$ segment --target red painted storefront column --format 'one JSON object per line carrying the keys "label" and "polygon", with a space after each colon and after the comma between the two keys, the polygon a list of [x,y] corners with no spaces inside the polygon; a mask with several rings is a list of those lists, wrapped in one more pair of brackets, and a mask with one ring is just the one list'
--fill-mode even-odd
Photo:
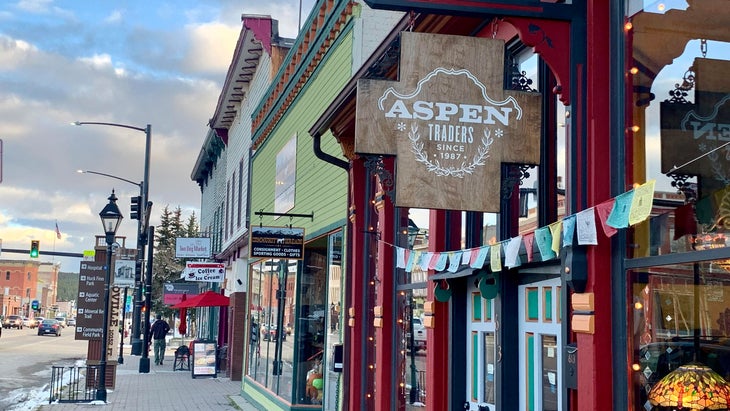
{"label": "red painted storefront column", "polygon": [[[610,114],[606,107],[611,98],[612,85],[606,80],[610,78],[610,9],[609,2],[601,1],[588,1],[586,22],[587,40],[586,94],[585,98],[587,130],[585,142],[587,170],[585,185],[588,189],[585,194],[587,205],[596,205],[611,197],[610,157],[605,154],[610,152]],[[626,372],[622,370],[613,370],[612,357],[621,353],[612,353],[612,325],[611,300],[612,290],[611,253],[610,240],[604,239],[595,247],[588,247],[588,267],[589,273],[586,291],[594,293],[595,309],[595,334],[577,333],[576,338],[578,349],[578,379],[577,402],[571,409],[576,410],[612,410],[613,399],[612,392],[612,384],[613,372]]]}
{"label": "red painted storefront column", "polygon": [[366,209],[370,206],[368,194],[365,189],[368,174],[362,159],[351,161],[349,181],[350,187],[350,217],[348,225],[348,254],[351,262],[350,271],[347,275],[346,283],[349,290],[349,300],[345,315],[347,315],[345,323],[347,332],[346,340],[349,344],[345,353],[344,371],[345,391],[346,398],[345,403],[346,410],[358,411],[363,409],[366,381],[364,377],[366,368],[366,359],[364,355],[365,342],[367,337],[363,331],[363,326],[368,317],[364,309],[364,303],[363,296],[366,291],[363,284],[365,276],[364,268],[368,262],[368,255],[362,251],[369,240],[363,233],[367,232]]}
{"label": "red painted storefront column", "polygon": [[[391,393],[395,385],[392,376],[392,368],[396,361],[394,354],[395,350],[392,343],[394,332],[398,327],[394,321],[393,297],[396,293],[394,276],[395,266],[394,250],[392,244],[396,244],[395,209],[390,198],[384,194],[381,186],[376,203],[376,207],[378,214],[377,232],[380,240],[377,244],[376,286],[375,307],[380,307],[382,316],[380,327],[375,326],[375,382],[374,403],[376,411],[390,411],[397,399]],[[385,169],[394,175],[394,157],[383,159]]]}

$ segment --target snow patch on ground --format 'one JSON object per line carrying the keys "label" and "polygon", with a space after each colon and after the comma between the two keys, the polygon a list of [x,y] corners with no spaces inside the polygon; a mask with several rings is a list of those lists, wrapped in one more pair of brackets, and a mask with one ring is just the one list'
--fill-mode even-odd
{"label": "snow patch on ground", "polygon": [[[50,397],[50,382],[38,388],[29,389],[25,388],[18,389],[11,391],[5,401],[10,404],[6,410],[9,411],[34,411],[41,405],[48,404]],[[42,377],[46,377],[49,382],[51,374],[50,370],[44,370],[33,374]],[[61,384],[65,386],[71,383],[71,373],[65,373]],[[77,360],[74,367],[82,367],[86,365],[85,360]],[[100,400],[99,402],[103,404]]]}

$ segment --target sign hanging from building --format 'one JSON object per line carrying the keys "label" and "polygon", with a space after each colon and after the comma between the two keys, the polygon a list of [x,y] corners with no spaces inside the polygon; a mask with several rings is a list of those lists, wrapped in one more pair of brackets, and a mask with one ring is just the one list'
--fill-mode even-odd
{"label": "sign hanging from building", "polygon": [[251,227],[251,233],[249,249],[251,258],[266,258],[289,259],[299,260],[303,258],[304,236],[304,228],[276,227]]}
{"label": "sign hanging from building", "polygon": [[186,267],[181,276],[183,278],[187,281],[208,282],[222,282],[225,278],[225,265],[221,263],[190,262],[186,263]]}
{"label": "sign hanging from building", "polygon": [[730,141],[730,95],[726,92],[730,87],[730,81],[726,74],[730,68],[730,63],[725,61],[701,58],[696,58],[693,65],[695,82],[694,103],[690,103],[683,98],[677,96],[661,103],[661,173],[672,173],[705,177],[702,182],[705,189],[713,185],[717,188],[724,187],[730,179],[730,146],[726,146]]}
{"label": "sign hanging from building", "polygon": [[167,305],[175,305],[181,302],[184,294],[188,299],[199,294],[200,292],[200,284],[192,283],[184,282],[186,283],[164,283],[163,290],[163,302]]}
{"label": "sign hanging from building", "polygon": [[176,258],[211,258],[211,239],[207,236],[202,238],[176,238]]}
{"label": "sign hanging from building", "polygon": [[358,81],[355,140],[355,152],[396,156],[396,206],[405,207],[500,212],[501,163],[538,164],[540,159],[541,94],[532,92],[504,90],[504,41],[495,39],[423,33],[403,32],[401,38],[400,81],[389,81],[362,79]]}

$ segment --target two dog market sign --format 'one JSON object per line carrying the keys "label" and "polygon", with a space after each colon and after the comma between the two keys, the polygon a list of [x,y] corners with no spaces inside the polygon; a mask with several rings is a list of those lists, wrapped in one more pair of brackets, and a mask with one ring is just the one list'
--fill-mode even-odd
{"label": "two dog market sign", "polygon": [[359,79],[356,115],[355,152],[396,156],[396,206],[405,207],[500,212],[501,163],[538,164],[540,153],[541,97],[538,93],[504,90],[504,42],[500,40],[459,36],[403,32],[401,38],[400,82]]}

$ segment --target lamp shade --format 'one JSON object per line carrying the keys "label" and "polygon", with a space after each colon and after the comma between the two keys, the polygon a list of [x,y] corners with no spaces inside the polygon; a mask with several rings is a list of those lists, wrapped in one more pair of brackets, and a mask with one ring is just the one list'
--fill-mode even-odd
{"label": "lamp shade", "polygon": [[654,385],[649,393],[648,398],[652,405],[662,407],[674,407],[678,409],[707,410],[727,410],[730,403],[730,385],[718,374],[708,367],[700,363],[690,363],[681,366],[667,375]]}
{"label": "lamp shade", "polygon": [[110,235],[114,235],[116,232],[120,224],[123,217],[116,203],[117,198],[113,190],[109,198],[109,202],[102,210],[99,214],[101,218],[104,229],[105,234]]}

